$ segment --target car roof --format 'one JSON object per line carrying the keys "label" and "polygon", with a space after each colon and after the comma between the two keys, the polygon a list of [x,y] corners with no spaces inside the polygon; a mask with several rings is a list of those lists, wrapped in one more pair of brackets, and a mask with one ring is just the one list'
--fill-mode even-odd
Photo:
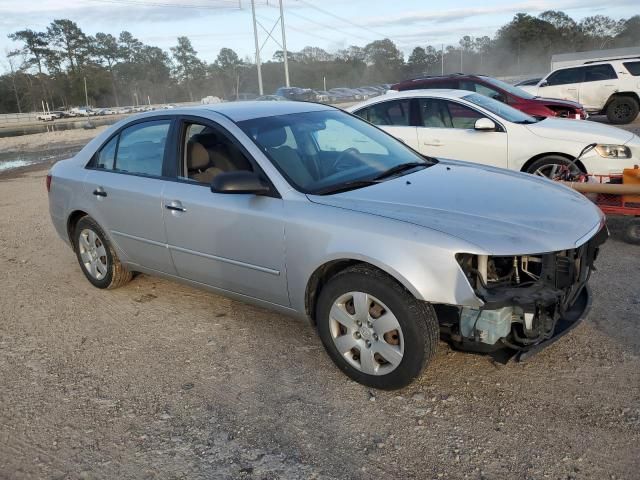
{"label": "car roof", "polygon": [[472,91],[456,89],[415,89],[413,90],[406,90],[400,91],[390,90],[381,96],[375,97],[379,99],[392,96],[396,98],[432,97],[434,96],[448,98],[460,98],[470,94],[477,93]]}
{"label": "car roof", "polygon": [[186,107],[178,107],[169,111],[165,110],[157,110],[153,112],[148,112],[134,118],[142,118],[146,116],[165,115],[185,115],[194,114],[197,112],[214,112],[225,116],[235,122],[239,122],[259,118],[282,115],[319,111],[335,110],[335,108],[327,105],[310,102],[300,102],[296,101],[280,102],[248,101],[230,102],[214,104],[208,104]]}

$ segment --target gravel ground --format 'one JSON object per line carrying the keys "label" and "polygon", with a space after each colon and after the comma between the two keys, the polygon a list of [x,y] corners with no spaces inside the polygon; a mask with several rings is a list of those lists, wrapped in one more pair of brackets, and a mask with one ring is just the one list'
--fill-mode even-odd
{"label": "gravel ground", "polygon": [[455,352],[442,342],[434,362],[414,384],[398,392],[372,391],[347,379],[332,365],[310,325],[178,284],[142,275],[120,290],[97,291],[85,280],[71,250],[55,235],[48,216],[43,169],[0,176],[0,478],[21,479],[247,479],[306,478],[638,479],[640,452],[640,259],[638,247],[618,241],[620,222],[612,222],[614,237],[604,246],[592,284],[596,300],[588,320],[562,340],[525,363],[500,365],[485,356]]}

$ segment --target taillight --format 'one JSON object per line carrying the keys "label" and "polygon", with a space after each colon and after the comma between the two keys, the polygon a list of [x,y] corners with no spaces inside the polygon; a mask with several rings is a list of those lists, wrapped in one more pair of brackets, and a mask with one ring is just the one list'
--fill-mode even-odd
{"label": "taillight", "polygon": [[46,177],[46,187],[48,194],[50,191],[52,178],[51,174],[48,174]]}

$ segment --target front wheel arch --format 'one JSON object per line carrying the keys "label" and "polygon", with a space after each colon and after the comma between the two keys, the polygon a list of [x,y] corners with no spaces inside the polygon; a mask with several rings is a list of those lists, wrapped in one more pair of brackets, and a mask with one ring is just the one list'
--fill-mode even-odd
{"label": "front wheel arch", "polygon": [[366,261],[350,258],[345,258],[328,261],[316,268],[309,278],[305,291],[305,313],[314,325],[316,322],[315,316],[317,301],[323,286],[331,280],[335,276],[341,272],[356,265],[376,270],[392,279],[413,296],[417,298],[415,294],[400,280],[395,276],[382,268]]}
{"label": "front wheel arch", "polygon": [[[547,152],[536,155],[525,162],[520,171],[524,173],[528,173],[529,167],[538,160],[550,156],[559,156],[564,158],[570,161],[574,160],[574,157],[565,153],[557,152]],[[586,168],[584,164],[579,160],[576,162],[576,166],[584,173],[588,173]]]}

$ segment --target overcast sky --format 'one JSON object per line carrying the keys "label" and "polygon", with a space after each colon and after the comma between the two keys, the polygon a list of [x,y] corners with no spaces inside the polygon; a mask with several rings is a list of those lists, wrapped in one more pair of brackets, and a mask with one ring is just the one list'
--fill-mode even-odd
{"label": "overcast sky", "polygon": [[[547,9],[563,10],[575,19],[601,13],[616,18],[625,18],[640,13],[638,0],[544,0],[540,1],[514,0],[450,0],[443,2],[416,0],[284,0],[288,50],[297,51],[308,45],[321,47],[332,52],[353,44],[362,46],[375,39],[390,37],[407,55],[415,45],[435,45],[456,43],[462,35],[478,36],[494,34],[497,28],[506,23],[519,11],[535,15]],[[116,35],[126,29],[145,43],[166,49],[175,44],[177,36],[188,35],[202,59],[212,63],[221,47],[231,47],[242,57],[255,55],[250,0],[0,0],[0,53],[16,47],[6,35],[20,29],[44,30],[53,19],[68,18],[78,23],[85,33],[93,35],[100,31]],[[258,21],[270,31],[278,17],[278,0],[256,0]],[[261,54],[263,59],[270,59],[279,46],[269,39]],[[273,34],[280,42],[280,33],[277,27]],[[266,37],[265,31],[260,30],[261,43]]]}

